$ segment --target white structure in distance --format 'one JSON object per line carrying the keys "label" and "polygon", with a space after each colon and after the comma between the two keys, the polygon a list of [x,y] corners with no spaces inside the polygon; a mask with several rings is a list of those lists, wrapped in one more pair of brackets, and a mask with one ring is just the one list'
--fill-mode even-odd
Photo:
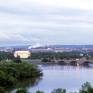
{"label": "white structure in distance", "polygon": [[31,54],[29,51],[15,51],[14,53],[14,57],[18,57],[19,56],[21,58],[29,58]]}

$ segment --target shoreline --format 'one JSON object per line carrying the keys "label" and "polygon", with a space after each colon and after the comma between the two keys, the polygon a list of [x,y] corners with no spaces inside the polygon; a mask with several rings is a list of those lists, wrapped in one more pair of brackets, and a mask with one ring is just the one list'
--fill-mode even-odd
{"label": "shoreline", "polygon": [[61,60],[62,61],[56,60],[56,62],[43,62],[39,59],[27,59],[29,60],[25,60],[23,61],[27,62],[37,65],[56,65],[67,66],[71,66],[84,67],[88,67],[93,68],[93,63],[88,61],[81,62],[81,63],[76,61],[66,60],[66,62],[65,62]]}

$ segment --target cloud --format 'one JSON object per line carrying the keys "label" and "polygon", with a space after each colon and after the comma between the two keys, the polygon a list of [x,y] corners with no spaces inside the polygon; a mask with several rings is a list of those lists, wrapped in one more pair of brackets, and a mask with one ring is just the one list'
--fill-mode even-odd
{"label": "cloud", "polygon": [[[93,7],[92,5],[93,1],[91,0],[14,0],[16,1],[10,0],[2,0],[4,1],[0,1],[0,44],[32,44],[36,43],[45,44],[91,44],[93,43],[92,39],[93,29]],[[88,38],[89,36],[90,38],[90,39]]]}
{"label": "cloud", "polygon": [[14,0],[10,0],[6,1],[8,0],[2,0],[4,1],[0,1],[1,6],[2,5],[13,6],[20,8],[18,7],[27,8],[28,8],[32,6],[37,6],[46,8],[49,7],[56,7],[57,8],[62,7],[71,8],[78,9],[89,10],[93,9],[92,3],[93,5],[93,0],[18,0],[12,1]]}

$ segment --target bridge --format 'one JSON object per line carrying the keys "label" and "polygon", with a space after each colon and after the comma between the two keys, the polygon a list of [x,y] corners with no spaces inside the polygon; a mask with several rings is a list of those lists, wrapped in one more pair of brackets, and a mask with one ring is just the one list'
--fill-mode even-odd
{"label": "bridge", "polygon": [[62,65],[68,64],[73,65],[79,66],[80,65],[86,65],[93,64],[93,59],[79,58],[81,59],[67,59],[69,60],[65,59],[59,60],[55,60],[55,63],[58,63]]}
{"label": "bridge", "polygon": [[24,61],[30,62],[34,64],[54,64],[67,65],[79,66],[82,65],[88,66],[89,64],[93,64],[93,59],[79,58],[81,59],[54,59],[49,62],[44,62],[43,60],[43,63],[41,59],[32,59],[26,60]]}

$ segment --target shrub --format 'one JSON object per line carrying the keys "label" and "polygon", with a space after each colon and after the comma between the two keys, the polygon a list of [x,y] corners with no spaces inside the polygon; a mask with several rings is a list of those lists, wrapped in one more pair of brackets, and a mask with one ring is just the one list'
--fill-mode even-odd
{"label": "shrub", "polygon": [[21,88],[17,90],[16,93],[27,93],[27,90],[22,88]]}
{"label": "shrub", "polygon": [[89,82],[87,82],[83,85],[82,86],[82,87],[80,91],[78,92],[81,93],[93,93],[93,88]]}
{"label": "shrub", "polygon": [[42,91],[38,91],[40,90],[36,91],[36,93],[45,93]]}
{"label": "shrub", "polygon": [[41,69],[40,71],[38,68],[39,67],[30,63],[18,63],[20,64],[12,62],[7,62],[9,63],[0,63],[0,86],[2,86],[6,87],[8,86],[6,85],[11,86],[16,84],[16,81],[19,81],[23,79],[36,78],[42,75]]}
{"label": "shrub", "polygon": [[2,87],[0,87],[0,93],[6,93],[4,88]]}
{"label": "shrub", "polygon": [[66,90],[65,89],[57,88],[59,89],[55,89],[50,93],[66,93]]}

